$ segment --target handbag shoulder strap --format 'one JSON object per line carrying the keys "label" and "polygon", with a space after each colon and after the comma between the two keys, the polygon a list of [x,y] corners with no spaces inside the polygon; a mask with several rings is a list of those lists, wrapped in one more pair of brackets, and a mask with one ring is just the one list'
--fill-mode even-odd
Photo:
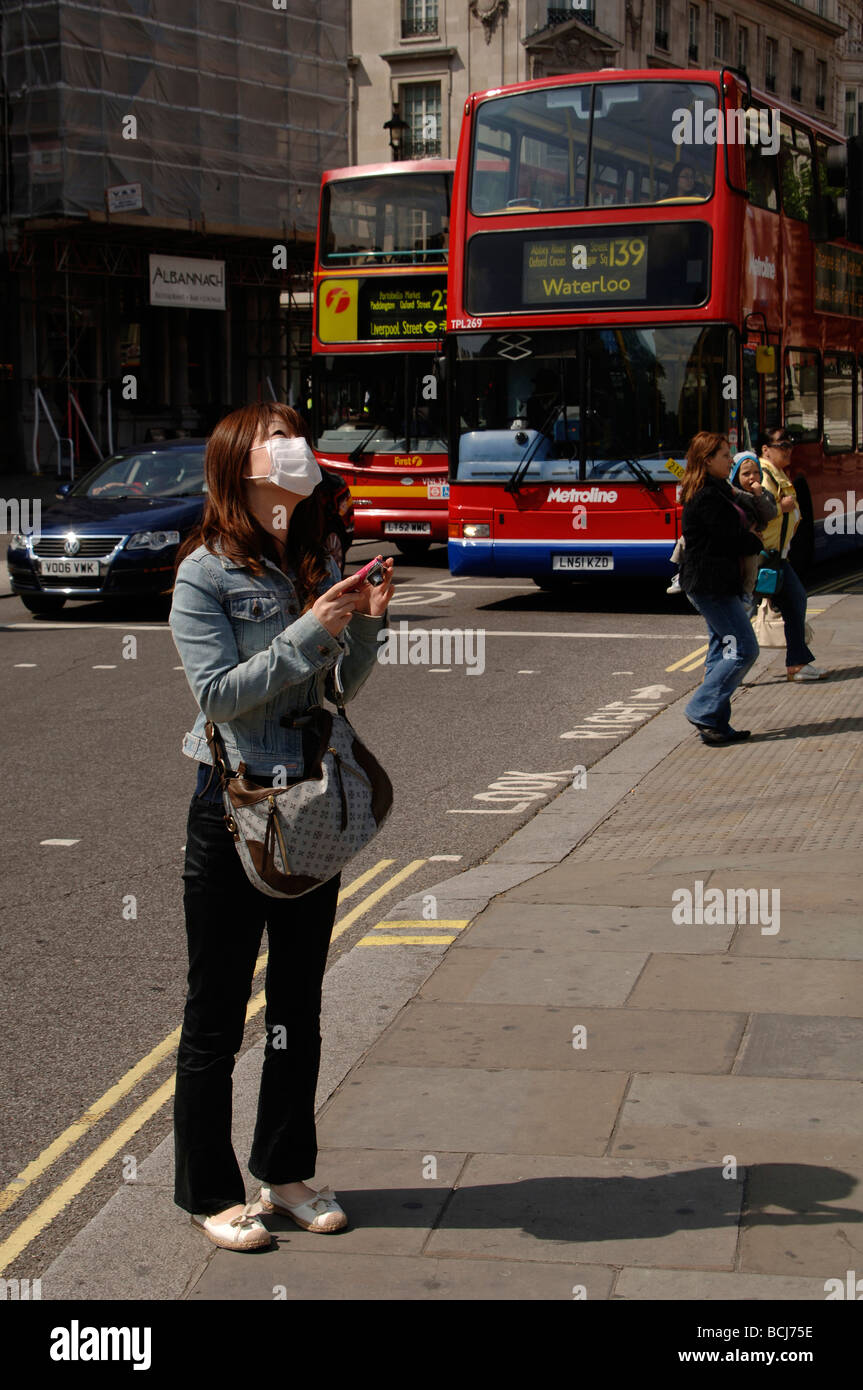
{"label": "handbag shoulder strap", "polygon": [[205,725],[205,737],[212,756],[213,764],[219,774],[222,787],[224,791],[228,780],[232,774],[223,738],[219,729],[212,721],[208,720]]}

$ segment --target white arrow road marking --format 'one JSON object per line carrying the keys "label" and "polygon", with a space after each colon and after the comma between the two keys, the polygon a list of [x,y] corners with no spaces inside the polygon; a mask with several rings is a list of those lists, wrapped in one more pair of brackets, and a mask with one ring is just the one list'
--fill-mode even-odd
{"label": "white arrow road marking", "polygon": [[632,692],[632,698],[648,700],[653,702],[657,701],[661,701],[663,695],[667,693],[673,693],[673,688],[662,685],[652,685]]}

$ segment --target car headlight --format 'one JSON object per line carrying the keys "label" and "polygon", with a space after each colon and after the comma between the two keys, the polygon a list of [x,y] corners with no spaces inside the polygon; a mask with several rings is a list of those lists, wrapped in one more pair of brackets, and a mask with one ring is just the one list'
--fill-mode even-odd
{"label": "car headlight", "polygon": [[135,549],[142,548],[156,551],[172,546],[178,545],[180,540],[180,533],[174,530],[169,531],[145,531],[133,534],[127,542],[127,549]]}
{"label": "car headlight", "polygon": [[22,533],[14,533],[11,537],[9,544],[9,550],[26,551],[28,537]]}

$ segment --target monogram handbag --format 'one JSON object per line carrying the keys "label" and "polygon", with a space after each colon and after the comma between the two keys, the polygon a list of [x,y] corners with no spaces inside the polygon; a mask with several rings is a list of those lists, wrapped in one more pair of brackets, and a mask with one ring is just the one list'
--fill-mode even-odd
{"label": "monogram handbag", "polygon": [[249,880],[261,892],[275,898],[298,898],[330,879],[376,835],[390,813],[394,794],[388,775],[358,737],[340,705],[336,714],[320,706],[292,723],[307,728],[305,770],[302,777],[287,781],[284,786],[263,784],[249,776],[242,761],[235,773],[230,772],[223,737],[211,720],[206,723],[206,737],[222,786],[225,820]]}

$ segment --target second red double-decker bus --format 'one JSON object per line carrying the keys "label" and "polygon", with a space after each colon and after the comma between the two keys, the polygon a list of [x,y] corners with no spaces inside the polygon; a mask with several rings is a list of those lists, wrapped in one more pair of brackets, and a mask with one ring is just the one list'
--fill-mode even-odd
{"label": "second red double-decker bus", "polygon": [[860,389],[863,340],[863,257],[848,244],[829,170],[845,144],[833,131],[750,93],[746,77],[723,71],[613,70],[546,79],[472,96],[466,103],[454,185],[447,377],[450,397],[450,567],[454,573],[530,576],[547,588],[588,575],[667,576],[680,522],[676,486],[691,436],[703,429],[727,433],[735,449],[755,444],[759,430],[782,424],[796,442],[790,469],[803,509],[797,554],[857,543],[849,531],[825,525],[831,507],[862,483],[863,393]]}
{"label": "second red double-decker bus", "polygon": [[313,339],[313,429],[317,456],[349,482],[354,503],[355,539],[392,539],[407,556],[447,539],[447,450],[444,434],[444,401],[439,390],[436,358],[441,351],[446,324],[447,257],[453,161],[428,159],[328,171],[323,176],[318,228]]}

